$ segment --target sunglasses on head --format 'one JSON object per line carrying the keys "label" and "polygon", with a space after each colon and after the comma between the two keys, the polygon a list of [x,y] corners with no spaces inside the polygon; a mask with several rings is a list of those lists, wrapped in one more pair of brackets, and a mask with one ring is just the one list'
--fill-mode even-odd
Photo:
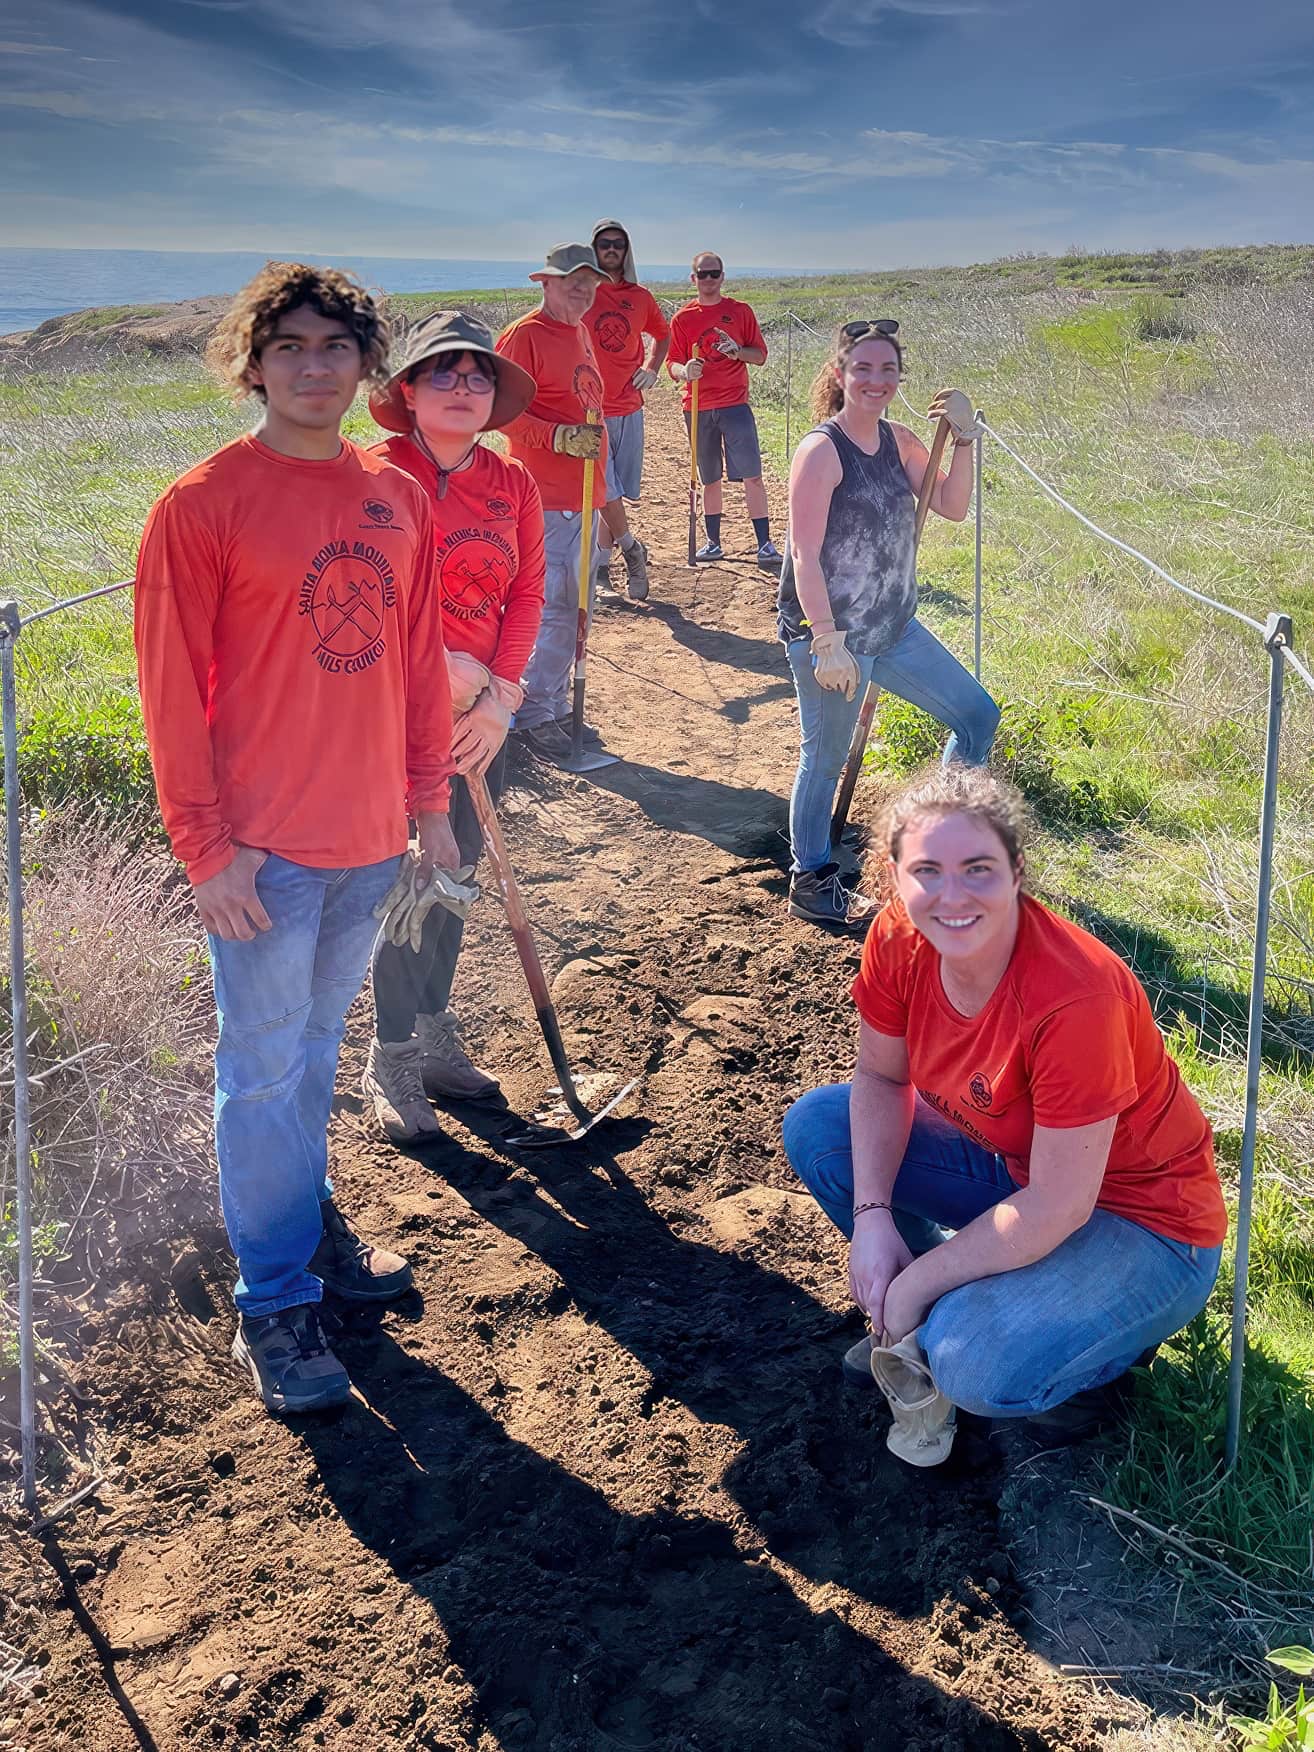
{"label": "sunglasses on head", "polygon": [[877,334],[888,338],[897,334],[900,326],[896,319],[883,319],[857,320],[844,324],[841,329],[841,333],[848,338],[856,339],[869,334]]}
{"label": "sunglasses on head", "polygon": [[697,279],[718,279],[724,276],[724,268],[718,268],[712,269],[695,270],[695,275]]}

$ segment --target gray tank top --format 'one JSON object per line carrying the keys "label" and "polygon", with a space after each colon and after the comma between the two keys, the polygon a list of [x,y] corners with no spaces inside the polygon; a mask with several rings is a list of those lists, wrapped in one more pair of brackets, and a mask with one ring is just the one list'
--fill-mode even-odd
{"label": "gray tank top", "polygon": [[[888,421],[880,420],[878,452],[870,456],[853,443],[833,418],[813,429],[828,436],[841,460],[843,475],[832,496],[820,558],[836,628],[846,632],[849,651],[864,656],[881,656],[898,642],[916,611],[915,542],[915,498],[904,472],[895,435]],[[786,643],[807,636],[795,582],[792,555],[787,544],[778,597],[778,635]]]}

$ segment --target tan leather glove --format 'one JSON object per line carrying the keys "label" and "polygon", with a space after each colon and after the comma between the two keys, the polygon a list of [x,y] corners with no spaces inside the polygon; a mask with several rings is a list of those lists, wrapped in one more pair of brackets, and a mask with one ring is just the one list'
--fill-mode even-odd
{"label": "tan leather glove", "polygon": [[657,373],[645,367],[640,367],[634,373],[631,380],[631,385],[642,392],[650,389],[657,383]]}
{"label": "tan leather glove", "polygon": [[584,424],[580,425],[559,425],[554,429],[553,448],[555,452],[587,460],[596,460],[601,454],[603,428],[599,425]]}
{"label": "tan leather glove", "polygon": [[740,351],[740,343],[725,333],[718,330],[715,344],[718,351],[724,356],[730,358],[736,358]]}
{"label": "tan leather glove", "polygon": [[893,1420],[886,1438],[889,1451],[914,1466],[927,1467],[940,1464],[949,1457],[955,1436],[956,1408],[939,1390],[915,1335],[910,1333],[896,1344],[873,1343],[870,1369],[890,1405]]}
{"label": "tan leather glove", "polygon": [[485,690],[467,711],[456,718],[453,729],[451,750],[458,774],[485,773],[504,742],[511,723],[512,710],[491,688]]}
{"label": "tan leather glove", "polygon": [[397,881],[374,910],[374,916],[382,921],[382,935],[397,948],[408,943],[413,952],[420,952],[425,918],[436,904],[464,919],[480,892],[478,885],[469,882],[474,866],[470,865],[453,872],[435,867],[425,880],[421,878],[418,858],[413,847],[407,854]]}
{"label": "tan leather glove", "polygon": [[694,356],[683,365],[684,379],[687,383],[698,380],[703,375],[704,367],[704,362],[699,356]]}
{"label": "tan leather glove", "polygon": [[956,443],[968,442],[975,438],[982,429],[975,415],[971,402],[965,393],[956,389],[942,389],[937,391],[928,411],[928,418],[932,420],[944,418],[948,421]]}
{"label": "tan leather glove", "polygon": [[858,665],[846,647],[846,633],[836,630],[828,633],[812,633],[811,648],[815,678],[821,687],[830,691],[841,691],[849,701],[855,697],[859,681]]}
{"label": "tan leather glove", "polygon": [[489,683],[492,674],[484,664],[467,653],[449,649],[445,652],[454,719],[469,710]]}

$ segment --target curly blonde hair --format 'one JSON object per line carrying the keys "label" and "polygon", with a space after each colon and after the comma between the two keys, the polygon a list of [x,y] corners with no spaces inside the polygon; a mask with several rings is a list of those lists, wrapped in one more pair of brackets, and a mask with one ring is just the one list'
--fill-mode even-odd
{"label": "curly blonde hair", "polygon": [[856,337],[848,336],[841,327],[837,334],[832,354],[816,375],[810,388],[810,406],[813,419],[818,424],[840,412],[843,405],[843,389],[840,377],[845,362],[856,345],[875,339],[885,340],[894,349],[901,376],[904,368],[904,355],[899,341],[892,336],[868,332]]}
{"label": "curly blonde hair", "polygon": [[381,382],[385,378],[390,336],[386,320],[365,288],[352,276],[340,270],[299,263],[271,261],[238,293],[206,346],[206,362],[237,400],[251,393],[265,401],[264,387],[250,382],[247,374],[272,336],[280,318],[295,307],[308,306],[326,318],[340,320],[351,330],[360,346],[363,382]]}
{"label": "curly blonde hair", "polygon": [[1015,873],[1023,867],[1031,820],[1023,795],[1014,785],[985,768],[952,761],[947,767],[936,761],[920,768],[902,789],[886,802],[878,820],[873,849],[877,855],[897,865],[904,833],[915,823],[958,813],[974,816],[990,828],[1003,843]]}

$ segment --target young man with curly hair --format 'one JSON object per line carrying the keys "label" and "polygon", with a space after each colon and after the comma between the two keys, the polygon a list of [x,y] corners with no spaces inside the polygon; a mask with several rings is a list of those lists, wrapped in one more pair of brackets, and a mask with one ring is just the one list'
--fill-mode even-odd
{"label": "young man with curly hair", "polygon": [[143,711],[164,825],[189,878],[208,938],[218,1016],[215,1119],[221,1205],[238,1266],[235,1356],[249,1368],[271,1411],[314,1411],[346,1400],[351,1381],[325,1339],[317,1309],[325,1288],[351,1302],[377,1303],[405,1292],[412,1278],[408,1262],[358,1240],[335,1205],[328,1178],[327,1131],[345,1012],[360,990],[377,926],[374,910],[396,881],[414,816],[420,869],[455,868],[458,854],[447,821],[451,717],[430,512],[423,490],[405,473],[340,437],[340,424],[362,381],[379,381],[387,354],[387,328],[369,296],[351,277],[330,269],[272,261],[237,297],[207,350],[212,365],[237,396],[253,395],[263,408],[258,427],[180,477],[153,507],[142,539],[135,590],[135,634]]}

